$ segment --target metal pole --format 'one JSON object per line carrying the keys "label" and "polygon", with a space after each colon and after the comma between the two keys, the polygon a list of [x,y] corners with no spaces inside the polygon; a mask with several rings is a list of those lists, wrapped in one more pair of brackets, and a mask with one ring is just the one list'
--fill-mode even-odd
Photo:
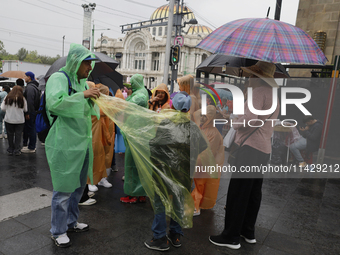
{"label": "metal pole", "polygon": [[276,6],[274,18],[276,20],[280,20],[281,8],[282,4],[282,0],[276,0]]}
{"label": "metal pole", "polygon": [[170,0],[169,5],[168,23],[167,32],[167,37],[165,54],[164,71],[163,79],[163,83],[167,84],[169,71],[170,54],[171,40],[172,30],[173,24],[173,20],[174,6],[175,0]]}
{"label": "metal pole", "polygon": [[102,41],[103,33],[101,33],[101,41],[100,48],[100,52],[102,52]]}
{"label": "metal pole", "polygon": [[93,22],[92,36],[92,44],[91,51],[94,52],[94,34],[95,26]]}
{"label": "metal pole", "polygon": [[323,162],[325,154],[325,150],[328,133],[330,122],[331,115],[334,101],[336,91],[338,76],[339,78],[339,64],[340,56],[335,56],[335,60],[333,69],[332,74],[332,78],[330,87],[329,92],[328,100],[326,110],[324,121],[324,124],[322,132],[319,151],[318,150],[317,164],[323,164]]}
{"label": "metal pole", "polygon": [[63,46],[62,53],[62,57],[64,57],[64,46],[65,34],[63,37]]}

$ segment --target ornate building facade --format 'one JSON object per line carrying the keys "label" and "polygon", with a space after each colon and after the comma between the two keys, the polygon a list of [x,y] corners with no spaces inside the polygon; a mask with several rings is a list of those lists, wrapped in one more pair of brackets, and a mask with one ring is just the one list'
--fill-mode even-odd
{"label": "ornate building facade", "polygon": [[[145,84],[149,88],[153,88],[163,82],[164,65],[167,34],[167,26],[152,26],[144,28],[128,30],[123,38],[109,38],[104,36],[98,40],[95,46],[95,50],[103,52],[119,61],[120,63],[116,70],[124,76],[124,81],[128,83],[132,75],[138,73],[143,75]],[[208,27],[197,24],[193,25],[188,24],[189,20],[195,19],[195,15],[188,7],[184,6],[182,11],[180,5],[179,11],[185,13],[182,20],[182,29],[181,34],[184,38],[184,42],[180,52],[180,60],[178,66],[178,77],[188,74],[195,76],[196,67],[206,58],[210,55],[210,53],[194,47],[213,30]],[[163,5],[155,10],[152,14],[149,21],[144,26],[150,24],[161,23],[163,18],[168,18],[169,5]],[[172,34],[172,43],[173,45],[175,31]],[[174,11],[176,13],[176,5]]]}

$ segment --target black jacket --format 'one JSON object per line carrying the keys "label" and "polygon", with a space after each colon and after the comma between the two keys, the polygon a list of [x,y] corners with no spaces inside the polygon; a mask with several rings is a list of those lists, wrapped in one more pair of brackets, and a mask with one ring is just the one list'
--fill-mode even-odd
{"label": "black jacket", "polygon": [[303,137],[306,138],[307,142],[306,152],[308,152],[308,153],[317,151],[319,148],[321,136],[323,128],[323,123],[318,120],[316,120],[318,121],[311,126],[310,125],[308,130],[303,132]]}
{"label": "black jacket", "polygon": [[30,81],[27,85],[24,92],[24,97],[26,98],[27,102],[28,109],[28,113],[33,113],[37,111],[39,107],[40,99],[40,92],[38,88],[39,84],[35,79],[34,81]]}

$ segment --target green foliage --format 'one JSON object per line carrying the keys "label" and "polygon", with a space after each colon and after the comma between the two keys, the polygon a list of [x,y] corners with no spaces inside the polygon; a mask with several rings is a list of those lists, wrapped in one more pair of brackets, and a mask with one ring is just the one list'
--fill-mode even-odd
{"label": "green foliage", "polygon": [[0,41],[0,69],[2,68],[2,62],[1,60],[18,60],[33,63],[38,63],[52,65],[55,61],[61,57],[59,54],[55,57],[52,57],[44,55],[39,55],[37,51],[33,51],[27,52],[29,51],[24,48],[20,48],[16,54],[9,54],[5,49],[5,47],[2,41]]}
{"label": "green foliage", "polygon": [[23,61],[26,57],[28,53],[28,51],[24,48],[20,48],[17,53],[16,55],[17,55],[20,61]]}

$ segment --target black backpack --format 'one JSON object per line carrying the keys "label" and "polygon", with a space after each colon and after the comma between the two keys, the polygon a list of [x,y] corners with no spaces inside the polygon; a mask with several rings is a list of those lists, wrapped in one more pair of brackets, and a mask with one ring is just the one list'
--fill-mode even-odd
{"label": "black backpack", "polygon": [[[49,130],[56,120],[58,116],[54,115],[50,115],[54,118],[52,124],[50,124],[49,119],[46,112],[46,93],[43,93],[40,100],[39,108],[37,112],[35,124],[36,126],[36,131],[39,135],[39,133],[44,133],[46,138],[47,135]],[[64,73],[68,80],[69,89],[68,93],[70,97],[72,90],[75,94],[76,91],[72,88],[71,82],[67,74],[63,71],[59,71],[59,72]]]}

